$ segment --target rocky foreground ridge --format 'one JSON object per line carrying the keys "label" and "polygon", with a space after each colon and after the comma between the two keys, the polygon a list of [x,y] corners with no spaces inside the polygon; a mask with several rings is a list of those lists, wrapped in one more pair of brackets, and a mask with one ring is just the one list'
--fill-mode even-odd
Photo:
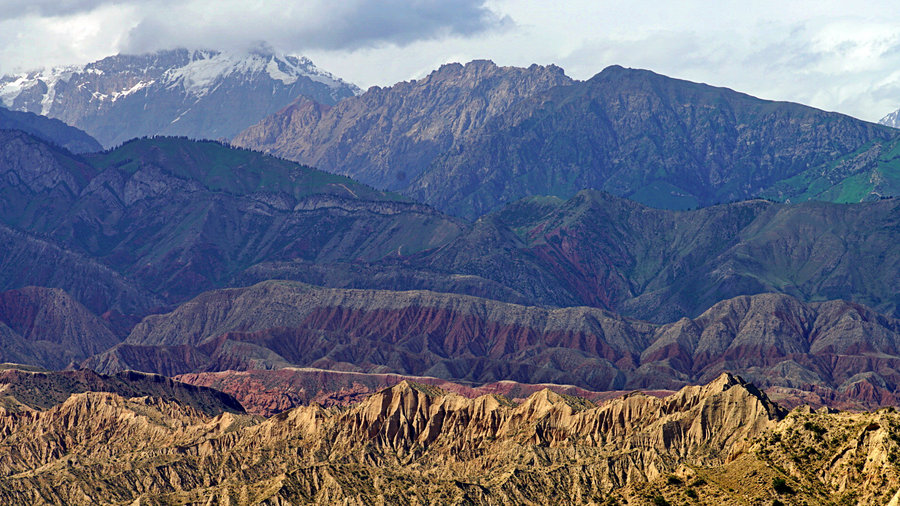
{"label": "rocky foreground ridge", "polygon": [[705,386],[689,386],[663,399],[636,393],[598,404],[541,390],[517,405],[502,396],[486,395],[470,399],[426,385],[403,382],[346,409],[304,406],[267,419],[229,413],[210,416],[170,400],[153,397],[125,397],[109,392],[83,392],[43,411],[0,412],[0,499],[6,504],[76,503],[155,504],[291,504],[314,503],[373,504],[654,504],[690,502],[696,504],[769,504],[776,499],[788,504],[883,503],[898,501],[900,416],[891,409],[867,414],[825,413],[799,409],[788,414],[753,386],[726,372]]}

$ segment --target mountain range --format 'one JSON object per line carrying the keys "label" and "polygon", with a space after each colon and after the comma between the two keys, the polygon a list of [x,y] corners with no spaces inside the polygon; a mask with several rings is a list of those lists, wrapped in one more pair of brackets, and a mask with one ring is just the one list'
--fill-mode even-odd
{"label": "mountain range", "polygon": [[[888,199],[851,205],[820,203],[780,204],[756,200],[686,211],[658,210],[596,191],[582,191],[568,201],[540,197],[524,199],[473,223],[445,215],[399,196],[280,159],[215,143],[172,138],[134,140],[112,151],[77,157],[22,132],[2,132],[6,161],[0,169],[10,183],[1,186],[0,222],[11,228],[11,254],[47,240],[62,250],[41,248],[41,256],[49,254],[111,273],[84,281],[74,271],[59,279],[51,265],[29,276],[54,280],[54,287],[79,291],[78,300],[99,314],[111,310],[140,317],[162,302],[177,305],[208,289],[280,278],[338,287],[402,290],[421,289],[468,294],[519,303],[559,306],[593,306],[660,323],[695,316],[722,299],[747,294],[782,291],[806,302],[846,298],[896,317],[898,285],[897,199]],[[40,270],[39,257],[18,254],[7,258],[10,274]],[[20,288],[26,280],[17,275],[5,287]]]}
{"label": "mountain range", "polygon": [[375,503],[546,504],[563,497],[580,504],[753,504],[900,503],[897,478],[900,377],[900,130],[796,104],[759,99],[730,90],[613,65],[586,81],[571,80],[559,66],[501,67],[484,60],[442,66],[423,79],[361,91],[301,59],[263,47],[245,54],[180,49],[0,78],[0,176],[0,501],[7,503]]}
{"label": "mountain range", "polygon": [[[168,313],[144,318],[122,343],[83,362],[82,366],[107,374],[135,370],[174,376],[195,373],[295,368],[436,378],[465,385],[481,385],[505,381],[527,384],[573,385],[588,391],[669,390],[708,381],[726,370],[742,375],[790,405],[804,402],[869,408],[895,403],[900,393],[900,320],[888,318],[862,306],[841,301],[805,304],[787,295],[762,294],[723,300],[696,317],[660,325],[624,317],[603,310],[582,307],[553,309],[517,305],[468,296],[420,291],[395,292],[322,288],[282,281],[271,281],[252,286],[206,293]],[[360,378],[349,374],[343,384],[339,378],[328,379],[334,391],[349,387]],[[220,381],[225,390],[239,398],[240,382]],[[191,380],[203,384],[199,375]]]}
{"label": "mountain range", "polygon": [[229,139],[245,128],[277,111],[301,95],[310,97],[320,103],[331,104],[359,92],[357,88],[319,69],[307,58],[279,54],[270,47],[262,46],[246,53],[180,49],[137,55],[116,55],[86,64],[36,70],[0,77],[0,100],[9,109],[34,113],[58,119],[85,131],[108,148],[133,138],[151,135],[173,135],[212,139]]}
{"label": "mountain range", "polygon": [[855,501],[882,505],[900,500],[896,458],[899,452],[898,413],[886,410],[868,414],[796,411],[788,414],[753,385],[725,373],[705,385],[687,387],[663,399],[636,393],[598,405],[542,389],[518,404],[492,394],[470,399],[418,383],[402,382],[342,411],[306,405],[267,419],[226,412],[213,416],[162,396],[129,397],[109,392],[74,393],[64,402],[22,413],[0,412],[0,495],[6,504],[114,502],[191,503],[207,502],[274,503],[521,504],[556,503],[572,504],[779,503],[836,504]]}
{"label": "mountain range", "polygon": [[[429,377],[475,385],[499,382],[570,384],[594,392],[635,388],[671,389],[706,380],[726,369],[741,373],[787,401],[868,407],[894,403],[900,380],[892,371],[898,353],[896,320],[874,312],[897,316],[899,258],[896,198],[853,204],[812,203],[786,204],[754,200],[687,211],[662,210],[588,189],[565,201],[551,197],[527,197],[473,223],[444,214],[400,196],[278,158],[209,141],[169,138],[137,139],[112,150],[78,156],[20,131],[3,131],[4,203],[0,216],[9,232],[4,326],[9,340],[3,360],[59,368],[75,363],[107,374],[130,369],[168,375],[292,367]],[[210,315],[229,315],[226,324],[187,332],[186,324],[217,321]],[[300,284],[271,284],[273,278],[336,287],[329,289]],[[250,305],[231,300],[248,289]],[[65,291],[23,287],[39,282]],[[253,287],[202,293],[233,285]],[[177,330],[148,332],[157,325]]]}
{"label": "mountain range", "polygon": [[[762,100],[730,90],[670,78],[647,71],[611,66],[587,81],[572,81],[557,67],[501,68],[488,61],[475,61],[464,65],[445,65],[422,80],[373,89],[329,107],[302,100],[240,133],[233,141],[237,145],[265,151],[352,177],[375,187],[393,189],[454,215],[475,218],[528,195],[551,195],[566,199],[585,187],[608,191],[655,207],[685,209],[765,195],[782,200],[823,199],[842,202],[869,200],[897,193],[900,173],[892,164],[868,165],[843,161],[846,156],[872,158],[891,150],[899,134],[893,129],[796,104]],[[822,193],[823,180],[848,187],[846,192]]]}

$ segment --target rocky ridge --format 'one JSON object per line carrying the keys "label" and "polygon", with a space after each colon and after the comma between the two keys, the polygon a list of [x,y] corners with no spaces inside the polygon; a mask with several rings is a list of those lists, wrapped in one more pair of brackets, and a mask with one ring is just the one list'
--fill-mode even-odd
{"label": "rocky ridge", "polygon": [[241,404],[229,395],[214,389],[182,383],[162,376],[131,371],[119,373],[111,376],[101,375],[89,370],[63,371],[30,371],[18,365],[8,364],[0,373],[0,397],[3,411],[8,414],[27,412],[44,411],[63,404],[73,395],[86,392],[109,392],[125,398],[150,396],[179,404],[209,416],[216,416],[223,413],[241,414],[245,412]]}
{"label": "rocky ridge", "polygon": [[264,421],[228,414],[210,417],[176,403],[151,397],[124,398],[110,393],[83,392],[50,409],[18,415],[0,414],[0,450],[4,456],[0,480],[0,496],[10,504],[68,502],[169,502],[191,504],[211,501],[239,503],[346,503],[451,504],[544,503],[563,500],[571,504],[602,504],[615,500],[637,503],[692,499],[702,504],[743,504],[750,501],[833,504],[849,499],[887,503],[897,488],[897,465],[889,456],[898,454],[899,415],[885,410],[869,414],[815,413],[800,409],[788,414],[752,386],[726,373],[707,385],[687,387],[663,399],[636,393],[597,405],[543,390],[516,404],[493,394],[469,399],[431,387],[404,381],[342,411],[303,406]]}
{"label": "rocky ridge", "polygon": [[[900,360],[900,322],[850,302],[836,301],[809,304],[779,293],[742,296],[720,302],[697,317],[660,325],[622,317],[599,309],[581,307],[556,309],[523,306],[467,296],[423,291],[406,292],[330,289],[284,281],[269,281],[249,287],[207,292],[170,313],[145,317],[124,342],[83,362],[83,366],[107,373],[130,369],[169,375],[299,367],[358,373],[424,376],[475,386],[507,380],[520,383],[569,385],[597,392],[639,388],[670,390],[711,380],[725,370],[742,374],[789,405],[805,404],[868,408],[892,404],[900,391],[900,378],[894,373]],[[337,374],[328,378],[330,393],[372,383]],[[255,377],[237,375],[222,382],[223,388],[237,396]],[[288,395],[286,407],[301,397],[310,398],[320,392],[301,394],[304,382],[299,380],[295,394],[274,387],[272,396]],[[273,398],[261,394],[251,404],[265,407]],[[202,375],[180,377],[202,385]],[[279,377],[290,382],[290,373]]]}
{"label": "rocky ridge", "polygon": [[437,155],[451,149],[463,140],[481,133],[491,120],[525,98],[556,86],[565,86],[573,83],[559,67],[533,65],[527,68],[499,67],[492,62],[477,60],[466,64],[447,64],[419,81],[402,82],[387,88],[372,87],[361,95],[328,107],[303,98],[241,133],[232,140],[235,145],[261,150],[332,172],[348,175],[362,182],[380,188],[401,189],[417,178]]}
{"label": "rocky ridge", "polygon": [[98,142],[86,133],[78,129],[65,124],[61,121],[49,118],[32,113],[12,111],[0,106],[0,130],[20,130],[62,147],[73,153],[81,153],[101,151],[102,147]]}
{"label": "rocky ridge", "polygon": [[[449,213],[472,217],[500,208],[502,204],[532,195],[553,195],[567,199],[585,187],[602,190],[659,208],[689,209],[756,197],[778,183],[804,172],[832,173],[834,161],[867,149],[882,141],[896,140],[898,133],[890,128],[792,103],[766,101],[727,89],[670,78],[649,71],[610,66],[588,80],[569,87],[557,87],[518,104],[493,124],[491,129],[455,150],[443,153],[403,192]],[[877,200],[881,195],[862,192],[857,200]],[[794,181],[801,189],[811,189],[810,181]],[[842,174],[841,180],[856,174]]]}
{"label": "rocky ridge", "polygon": [[[515,402],[523,401],[532,394],[543,389],[549,389],[558,394],[578,397],[594,402],[605,400],[624,395],[627,391],[612,391],[596,392],[570,385],[522,383],[506,380],[481,385],[450,381],[440,378],[382,373],[367,373],[310,368],[286,367],[274,370],[255,370],[190,373],[174,376],[176,380],[188,384],[208,387],[225,392],[235,397],[249,413],[268,417],[299,406],[317,404],[325,407],[353,405],[379,391],[405,381],[428,385],[469,398],[490,394],[504,396]],[[650,395],[661,396],[671,394],[671,390],[644,391]]]}
{"label": "rocky ridge", "polygon": [[8,173],[11,184],[0,185],[0,194],[7,197],[0,206],[0,219],[10,226],[50,240],[68,250],[96,260],[168,303],[180,302],[206,288],[221,286],[257,262],[295,259],[316,262],[374,261],[401,253],[409,254],[438,246],[459,233],[464,223],[389,193],[377,191],[346,178],[328,174],[290,162],[209,141],[198,142],[177,138],[157,138],[132,141],[116,149],[81,159],[26,135],[13,132],[9,143],[0,148],[0,157],[8,149],[10,162],[0,164],[0,174]]}
{"label": "rocky ridge", "polygon": [[[453,215],[474,219],[526,196],[550,195],[566,199],[587,188],[602,190],[659,208],[688,209],[759,196],[795,201],[827,199],[838,202],[859,202],[897,194],[900,171],[892,161],[895,142],[898,134],[893,129],[796,104],[762,100],[734,91],[671,78],[643,70],[610,66],[587,81],[571,81],[557,67],[500,68],[488,61],[443,66],[423,80],[374,89],[329,108],[302,100],[244,131],[233,140],[237,145],[265,151],[347,175],[380,188],[391,188]],[[858,160],[879,158],[875,167]]]}
{"label": "rocky ridge", "polygon": [[28,236],[107,268],[120,280],[98,275],[95,287],[76,270],[49,269],[21,251],[17,239],[0,280],[17,289],[16,279],[64,288],[97,313],[112,309],[140,317],[158,305],[180,303],[210,288],[250,284],[269,279],[289,279],[337,287],[402,290],[423,289],[467,294],[532,305],[593,306],[660,323],[696,316],[720,300],[746,294],[781,291],[807,301],[844,298],[896,317],[900,252],[896,238],[896,198],[848,206],[822,203],[780,204],[756,200],[682,212],[654,209],[601,192],[585,190],[566,201],[546,196],[521,200],[470,224],[393,194],[272,157],[215,143],[163,138],[134,141],[108,152],[77,158],[24,133],[9,132],[0,151],[5,184],[0,185],[0,220]]}

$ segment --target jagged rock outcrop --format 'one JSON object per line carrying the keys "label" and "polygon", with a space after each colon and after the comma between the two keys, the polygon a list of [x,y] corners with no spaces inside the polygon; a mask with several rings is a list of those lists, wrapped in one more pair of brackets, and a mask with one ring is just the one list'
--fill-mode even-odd
{"label": "jagged rock outcrop", "polygon": [[28,223],[32,220],[47,222],[59,219],[66,206],[72,203],[96,171],[91,166],[63,149],[18,130],[0,130],[0,194],[3,198],[0,202],[0,211],[6,223],[15,226]]}
{"label": "jagged rock outcrop", "polygon": [[900,444],[900,414],[884,410],[869,415],[796,410],[788,415],[758,390],[734,376],[725,373],[707,385],[688,387],[663,399],[636,393],[598,405],[542,389],[518,405],[494,394],[469,399],[425,385],[403,382],[344,410],[300,407],[262,421],[232,413],[211,417],[173,402],[150,397],[125,398],[111,393],[83,392],[50,409],[19,414],[0,413],[0,456],[0,478],[0,496],[7,504],[77,502],[170,502],[190,504],[211,502],[287,504],[308,503],[498,504],[527,503],[602,504],[609,500],[651,504],[656,496],[673,501],[701,500],[729,505],[782,499],[820,503],[826,499],[886,503],[895,493],[899,474],[895,460]]}
{"label": "jagged rock outcrop", "polygon": [[332,172],[344,174],[379,188],[396,189],[405,187],[425,170],[434,158],[472,136],[480,134],[492,120],[521,100],[556,86],[565,86],[573,83],[559,67],[533,65],[527,68],[500,67],[489,61],[473,61],[465,65],[447,64],[420,81],[402,82],[387,88],[373,87],[360,96],[344,100],[331,108],[303,98],[242,132],[233,141],[235,145],[261,150]]}
{"label": "jagged rock outcrop", "polygon": [[[710,385],[690,388],[664,399],[634,395],[598,406],[542,390],[518,406],[493,395],[470,399],[406,381],[379,393],[341,413],[303,406],[260,423],[230,415],[207,418],[192,409],[151,397],[126,399],[114,394],[89,392],[73,395],[64,403],[42,412],[0,416],[0,448],[16,454],[0,468],[0,497],[10,502],[91,500],[95,501],[170,500],[192,502],[240,490],[237,502],[327,502],[342,498],[363,502],[379,496],[391,502],[412,493],[402,501],[436,501],[434,494],[441,486],[447,502],[466,502],[470,485],[487,495],[474,503],[506,502],[519,496],[552,497],[553,488],[542,491],[534,481],[560,479],[546,472],[561,466],[577,480],[554,485],[567,487],[574,497],[592,497],[657,478],[683,464],[715,466],[748,449],[750,440],[774,427],[784,413],[753,388],[725,374]],[[526,483],[512,487],[510,481],[525,478]],[[113,466],[127,455],[128,465]],[[345,480],[354,472],[356,486]]]}

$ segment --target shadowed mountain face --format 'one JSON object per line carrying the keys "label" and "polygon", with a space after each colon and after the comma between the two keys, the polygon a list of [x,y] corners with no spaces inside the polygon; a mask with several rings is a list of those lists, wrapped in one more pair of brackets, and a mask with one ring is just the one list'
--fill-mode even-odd
{"label": "shadowed mountain face", "polygon": [[209,292],[183,305],[170,314],[150,316],[140,323],[123,343],[82,363],[86,367],[107,373],[131,369],[170,375],[217,371],[307,367],[351,372],[427,376],[477,385],[504,380],[526,383],[571,384],[594,392],[635,388],[670,389],[709,380],[724,371],[734,371],[751,378],[763,388],[780,388],[790,404],[804,391],[829,402],[871,407],[894,402],[900,392],[900,322],[857,305],[838,301],[806,305],[786,295],[768,294],[724,300],[696,318],[658,326],[592,308],[542,309],[450,294],[327,289],[276,280],[247,288]]}
{"label": "shadowed mountain face", "polygon": [[[283,110],[234,138],[239,145],[260,149],[354,177],[378,187],[395,189],[452,214],[473,218],[529,195],[553,195],[567,199],[583,188],[597,188],[656,207],[683,209],[754,197],[762,192],[794,201],[818,197],[842,202],[868,200],[892,194],[900,172],[887,160],[872,168],[859,160],[879,157],[893,146],[896,130],[795,104],[765,101],[726,89],[673,79],[647,71],[610,67],[584,83],[569,81],[556,68],[502,68],[480,60],[463,66],[444,66],[422,81],[373,90],[328,109],[305,103]],[[862,184],[866,174],[889,180],[882,184]],[[428,114],[426,120],[407,113],[408,108]],[[837,184],[844,190],[824,191]]]}
{"label": "shadowed mountain face", "polygon": [[[68,250],[56,243],[0,225],[0,289],[7,290],[35,285],[62,289],[95,314],[111,313],[130,315],[145,315],[164,305],[162,299],[103,264],[85,255]],[[128,333],[129,327],[123,333]]]}
{"label": "shadowed mountain face", "polygon": [[109,323],[96,316],[61,290],[36,287],[27,287],[0,293],[0,362],[14,362],[60,369],[103,351],[120,342],[111,329]]}
{"label": "shadowed mountain face", "polygon": [[209,416],[215,416],[224,413],[244,413],[242,406],[233,397],[213,389],[185,384],[161,376],[130,371],[110,376],[101,375],[89,370],[49,372],[43,371],[29,371],[11,368],[0,371],[0,397],[3,409],[10,413],[46,410],[63,404],[71,395],[86,392],[109,392],[126,398],[150,396],[169,401],[174,401],[184,407],[196,410]]}
{"label": "shadowed mountain face", "polygon": [[83,131],[65,124],[61,120],[52,119],[32,113],[12,111],[0,106],[0,130],[18,130],[26,132],[45,141],[62,147],[74,153],[96,152],[102,150],[102,146],[94,139]]}
{"label": "shadowed mountain face", "polygon": [[11,226],[52,241],[69,250],[102,263],[164,301],[179,302],[208,288],[221,286],[233,276],[259,262],[294,259],[311,262],[375,261],[391,255],[408,254],[438,246],[458,234],[465,224],[429,209],[345,179],[264,155],[230,148],[215,143],[166,138],[133,141],[115,150],[80,159],[53,148],[23,133],[9,132],[10,142],[3,145],[9,160],[0,165],[9,175],[0,189],[6,198],[0,209],[0,219]]}
{"label": "shadowed mountain face", "polygon": [[[336,287],[447,291],[534,305],[599,307],[659,323],[697,315],[720,300],[744,294],[781,291],[807,301],[844,298],[895,316],[900,290],[896,199],[853,205],[810,203],[787,205],[751,201],[682,212],[651,209],[601,192],[583,191],[568,201],[539,197],[519,201],[471,224],[358,183],[264,155],[205,142],[166,138],[137,140],[108,152],[77,158],[21,132],[6,132],[2,146],[0,220],[25,234],[9,243],[2,280],[6,289],[41,283],[63,288],[99,315],[112,308],[121,313],[142,315],[164,303],[180,303],[207,289],[283,278]],[[77,269],[54,269],[55,262],[83,266]]]}
{"label": "shadowed mountain face", "polygon": [[542,198],[525,199],[475,223],[471,231],[419,261],[425,266],[489,278],[543,303],[559,305],[590,305],[662,323],[686,316],[693,317],[721,300],[745,294],[782,291],[807,301],[842,298],[866,304],[887,314],[897,315],[900,289],[900,242],[896,240],[900,224],[900,200],[894,199],[851,205],[807,202],[788,206],[757,200],[682,212],[653,209],[599,192],[583,191],[568,201]]}
{"label": "shadowed mountain face", "polygon": [[328,503],[412,502],[451,504],[551,504],[564,497],[575,503],[689,501],[714,501],[718,504],[771,501],[773,497],[788,497],[812,504],[844,498],[884,505],[894,496],[899,477],[896,461],[899,415],[885,411],[867,414],[793,412],[789,415],[753,386],[727,373],[702,386],[692,386],[661,399],[636,393],[598,405],[542,389],[518,404],[493,394],[469,399],[428,386],[404,381],[342,411],[304,406],[265,420],[226,413],[213,418],[178,403],[156,397],[125,397],[112,393],[87,392],[73,395],[65,402],[43,411],[12,415],[0,411],[0,498],[9,503],[167,502]]}
{"label": "shadowed mountain face", "polygon": [[79,157],[74,156],[65,150],[21,131],[11,130],[0,130],[0,174],[3,178],[0,188],[0,213],[5,224],[29,230],[60,219],[97,171]]}

